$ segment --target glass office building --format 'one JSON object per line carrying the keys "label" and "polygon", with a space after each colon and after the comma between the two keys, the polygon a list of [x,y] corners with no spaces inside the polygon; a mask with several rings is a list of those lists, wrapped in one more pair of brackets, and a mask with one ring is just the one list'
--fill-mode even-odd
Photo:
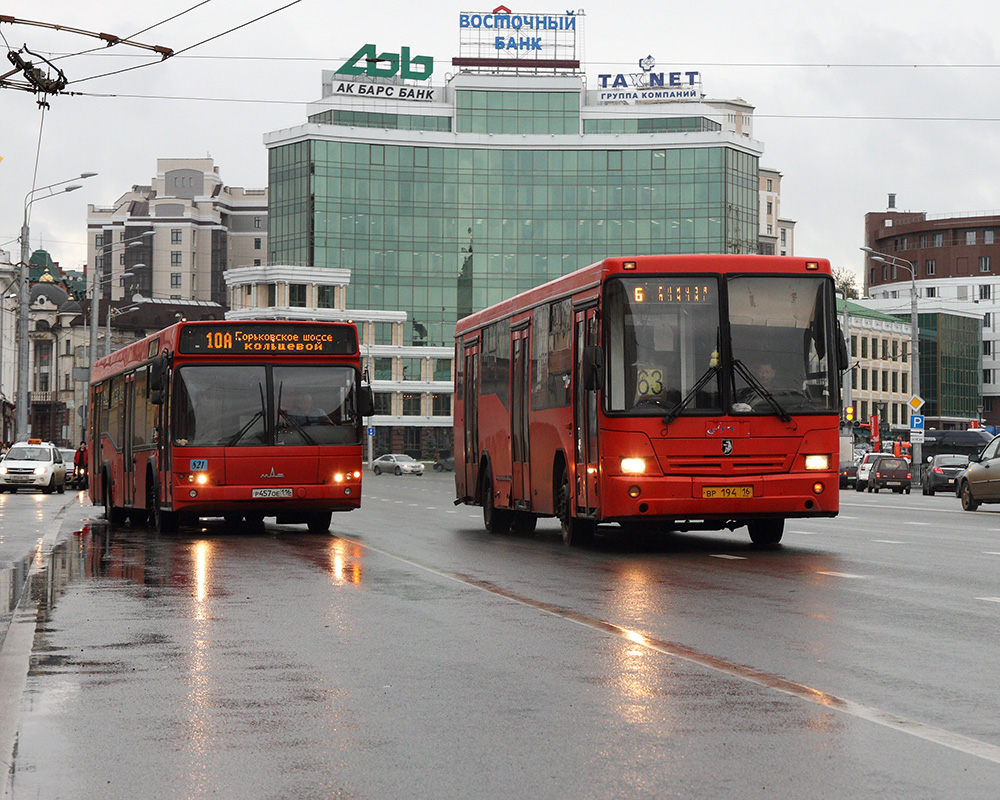
{"label": "glass office building", "polygon": [[269,263],[350,269],[346,307],[406,311],[406,345],[450,345],[457,318],[605,257],[666,253],[753,253],[757,251],[759,143],[751,138],[752,107],[741,101],[630,102],[604,99],[608,94],[589,88],[583,74],[520,74],[459,71],[439,87],[418,89],[402,81],[323,72],[323,97],[310,107],[306,124],[265,135],[269,156]]}

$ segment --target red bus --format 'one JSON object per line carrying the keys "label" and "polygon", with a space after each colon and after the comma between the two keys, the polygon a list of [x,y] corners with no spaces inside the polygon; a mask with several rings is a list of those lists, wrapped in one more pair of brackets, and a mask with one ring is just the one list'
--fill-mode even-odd
{"label": "red bus", "polygon": [[835,516],[838,512],[840,374],[848,366],[846,347],[835,316],[835,291],[828,261],[786,257],[722,255],[612,257],[537,287],[459,321],[456,330],[455,474],[458,503],[482,506],[487,530],[532,532],[539,516],[558,516],[568,545],[589,541],[598,523],[618,523],[625,529],[716,530],[747,526],[752,543],[772,546],[780,541],[786,517]]}
{"label": "red bus", "polygon": [[372,413],[371,386],[362,385],[357,329],[350,323],[271,321],[180,322],[95,362],[90,387],[90,496],[95,505],[103,504],[108,521],[147,521],[159,531],[173,530],[180,522],[204,516],[224,516],[231,525],[244,519],[256,525],[271,515],[280,523],[307,523],[312,532],[327,531],[333,511],[349,511],[361,505],[362,417]]}

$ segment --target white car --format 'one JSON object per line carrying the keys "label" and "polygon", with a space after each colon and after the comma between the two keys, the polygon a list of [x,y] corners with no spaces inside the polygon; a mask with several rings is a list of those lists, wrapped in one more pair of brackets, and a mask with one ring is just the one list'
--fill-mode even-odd
{"label": "white car", "polygon": [[391,472],[396,475],[409,474],[422,475],[424,471],[424,464],[405,454],[386,454],[381,456],[373,461],[371,467],[374,474],[378,475],[384,472]]}
{"label": "white car", "polygon": [[13,445],[0,463],[0,492],[16,493],[19,488],[40,488],[44,493],[65,492],[67,468],[59,449],[50,443],[35,439],[30,439]]}
{"label": "white car", "polygon": [[866,490],[871,491],[869,484],[869,479],[873,464],[881,458],[886,457],[888,454],[877,452],[870,452],[865,454],[858,463],[855,487],[856,491],[861,492]]}

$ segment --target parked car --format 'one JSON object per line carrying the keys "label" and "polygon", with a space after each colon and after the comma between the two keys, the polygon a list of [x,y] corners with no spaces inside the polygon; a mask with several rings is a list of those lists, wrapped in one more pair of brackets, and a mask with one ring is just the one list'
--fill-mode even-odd
{"label": "parked car", "polygon": [[956,494],[956,479],[965,469],[969,463],[969,456],[958,454],[941,454],[927,458],[927,468],[923,476],[923,483],[922,494],[927,495],[932,495],[939,491],[945,491]]}
{"label": "parked car", "polygon": [[858,463],[855,487],[856,491],[860,491],[870,490],[869,483],[869,476],[873,465],[877,460],[886,456],[886,454],[875,452],[867,452]]}
{"label": "parked car", "polygon": [[910,465],[907,460],[901,457],[886,455],[875,460],[871,468],[868,479],[869,490],[876,493],[882,488],[888,488],[897,493],[904,493],[909,494],[911,490],[911,474]]}
{"label": "parked car", "polygon": [[839,485],[841,489],[848,488],[853,488],[857,482],[857,478],[858,464],[852,461],[841,462],[839,470]]}
{"label": "parked car", "polygon": [[0,462],[0,492],[16,493],[21,488],[39,488],[46,494],[54,492],[64,493],[66,484],[66,465],[60,452],[53,444],[36,439],[30,439],[24,442],[15,443]]}
{"label": "parked car", "polygon": [[372,462],[372,470],[375,475],[379,475],[383,472],[391,472],[396,475],[409,474],[422,475],[424,471],[424,464],[405,454],[386,454],[376,459]]}
{"label": "parked car", "polygon": [[986,445],[980,453],[970,456],[968,467],[956,478],[957,494],[961,499],[963,510],[974,511],[983,503],[1000,502],[1000,435],[997,435]]}
{"label": "parked car", "polygon": [[455,461],[454,456],[447,456],[437,460],[433,465],[433,469],[438,472],[449,471],[454,471],[455,465]]}

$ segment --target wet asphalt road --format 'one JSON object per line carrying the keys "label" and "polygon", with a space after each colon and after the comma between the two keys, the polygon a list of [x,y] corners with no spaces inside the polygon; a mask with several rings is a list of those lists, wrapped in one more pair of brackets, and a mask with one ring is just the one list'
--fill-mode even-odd
{"label": "wet asphalt road", "polygon": [[70,496],[4,496],[1,546],[11,547],[10,519],[22,519],[31,541],[48,536],[0,654],[0,752],[8,763],[6,798],[242,797],[246,798],[995,797],[1000,774],[998,649],[1000,512],[961,513],[954,498],[843,493],[840,519],[789,523],[782,549],[752,550],[745,532],[660,536],[637,542],[610,533],[585,550],[566,550],[549,520],[533,538],[489,537],[475,508],[453,507],[450,475],[418,477],[367,477],[363,510],[334,517],[333,536],[310,536],[302,526],[269,526],[263,534],[227,531],[220,522],[158,538],[142,528],[109,528],[96,510]]}

